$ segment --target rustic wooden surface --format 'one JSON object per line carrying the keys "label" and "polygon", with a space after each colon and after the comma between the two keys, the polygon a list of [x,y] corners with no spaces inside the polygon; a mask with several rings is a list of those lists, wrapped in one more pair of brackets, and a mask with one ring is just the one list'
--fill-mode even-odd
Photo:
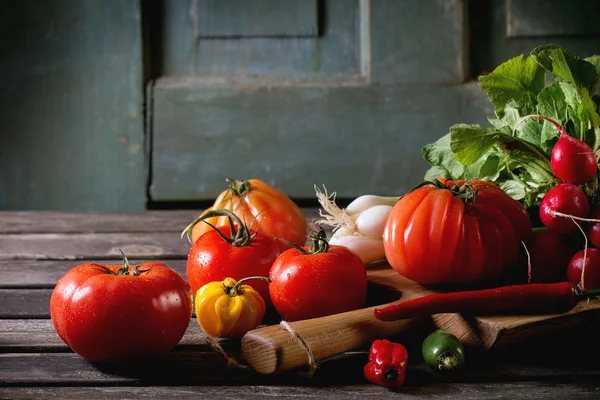
{"label": "rustic wooden surface", "polygon": [[[88,260],[120,261],[113,248],[127,248],[133,261],[143,258],[158,259],[166,262],[184,276],[188,243],[179,237],[180,232],[198,213],[193,211],[156,211],[144,213],[112,213],[0,212],[0,399],[43,398],[77,399],[130,398],[239,398],[290,397],[339,399],[404,397],[409,399],[432,398],[526,398],[537,399],[600,398],[600,366],[597,362],[600,346],[597,336],[598,318],[593,318],[584,326],[565,329],[488,351],[467,348],[467,366],[456,374],[440,375],[429,370],[422,361],[418,346],[431,327],[426,322],[392,338],[405,344],[410,354],[406,386],[394,391],[370,384],[362,377],[362,369],[367,359],[367,349],[361,347],[321,361],[314,376],[305,376],[304,368],[274,376],[238,369],[230,370],[222,357],[213,350],[194,319],[179,345],[167,356],[150,362],[102,365],[90,364],[68,349],[55,333],[49,319],[49,298],[56,281],[73,266]],[[228,354],[242,362],[240,340],[220,340]],[[276,324],[280,320],[271,314],[266,322]],[[314,210],[307,210],[307,215],[315,216]]]}

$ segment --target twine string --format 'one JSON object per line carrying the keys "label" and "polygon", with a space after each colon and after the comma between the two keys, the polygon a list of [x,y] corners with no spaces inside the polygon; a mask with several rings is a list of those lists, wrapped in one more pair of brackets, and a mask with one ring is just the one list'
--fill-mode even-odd
{"label": "twine string", "polygon": [[312,377],[317,369],[317,363],[315,359],[314,355],[311,349],[302,336],[292,328],[292,326],[286,321],[282,320],[280,323],[281,328],[288,331],[297,342],[303,347],[307,354],[308,360],[309,369],[306,373],[307,377]]}
{"label": "twine string", "polygon": [[249,370],[251,368],[248,366],[240,363],[236,360],[228,355],[219,343],[217,339],[211,336],[207,336],[207,341],[210,346],[214,350],[223,357],[227,364],[228,369],[232,370],[237,368],[245,370]]}

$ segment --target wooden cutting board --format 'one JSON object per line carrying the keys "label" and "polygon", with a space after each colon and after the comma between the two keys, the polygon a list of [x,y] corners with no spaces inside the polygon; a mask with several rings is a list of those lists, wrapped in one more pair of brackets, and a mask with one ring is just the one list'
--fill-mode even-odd
{"label": "wooden cutting board", "polygon": [[[308,365],[308,346],[316,362],[358,348],[369,346],[374,339],[394,336],[422,321],[412,319],[389,322],[379,321],[373,317],[374,306],[362,309],[324,317],[290,323],[293,333],[279,325],[264,327],[249,332],[242,338],[242,353],[247,363],[255,370],[264,374],[277,373]],[[467,345],[476,346],[488,349],[516,342],[525,338],[588,322],[600,309],[600,300],[581,301],[575,308],[565,313],[548,315],[514,315],[470,316],[458,314],[440,314],[432,316],[433,321],[438,328],[451,332]],[[369,290],[369,298],[397,297],[400,301],[404,301],[434,293],[434,292],[402,277],[387,265],[368,268]]]}

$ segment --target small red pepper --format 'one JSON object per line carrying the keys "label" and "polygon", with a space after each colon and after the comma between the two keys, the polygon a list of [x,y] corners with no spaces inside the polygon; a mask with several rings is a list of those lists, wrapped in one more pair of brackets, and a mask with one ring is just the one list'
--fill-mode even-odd
{"label": "small red pepper", "polygon": [[368,363],[364,366],[364,375],[366,379],[372,383],[385,387],[399,387],[404,384],[406,365],[407,365],[408,355],[406,348],[402,344],[391,342],[385,338],[381,340],[375,340],[372,344],[370,350]]}
{"label": "small red pepper", "polygon": [[584,291],[569,282],[549,284],[527,284],[507,286],[498,288],[447,293],[433,294],[375,309],[374,316],[378,319],[384,321],[390,321],[407,318],[424,317],[441,313],[453,313],[480,314],[518,312],[552,313],[565,312],[573,308],[580,300],[600,296],[600,290],[594,290]]}

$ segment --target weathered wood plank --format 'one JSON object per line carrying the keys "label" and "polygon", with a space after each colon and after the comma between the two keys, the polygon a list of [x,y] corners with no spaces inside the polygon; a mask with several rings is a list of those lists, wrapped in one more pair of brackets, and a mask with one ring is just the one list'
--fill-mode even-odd
{"label": "weathered wood plank", "polygon": [[93,365],[74,353],[16,353],[0,354],[0,385],[40,385],[47,384],[108,385],[140,383],[147,384],[196,384],[229,380],[225,377],[234,375],[228,371],[227,364],[219,354],[206,352],[187,352],[183,353],[171,353],[158,360],[102,366]]}
{"label": "weathered wood plank", "polygon": [[511,382],[509,383],[485,383],[481,384],[445,383],[434,384],[424,387],[407,387],[397,390],[391,390],[375,385],[347,385],[320,387],[308,386],[287,386],[257,385],[222,386],[218,385],[200,386],[182,386],[178,387],[166,386],[140,387],[136,386],[114,387],[22,387],[18,388],[8,387],[0,389],[0,395],[13,399],[21,398],[77,400],[83,399],[92,400],[103,400],[109,398],[151,398],[162,399],[171,398],[195,400],[199,398],[210,400],[219,400],[231,398],[241,398],[251,400],[261,400],[267,398],[291,398],[340,400],[345,399],[354,400],[371,399],[384,400],[401,398],[410,400],[431,399],[446,399],[477,400],[486,398],[503,399],[563,400],[568,399],[597,399],[600,391],[594,382],[571,382],[559,384],[548,382]]}
{"label": "weathered wood plank", "polygon": [[122,233],[72,234],[54,234],[50,233],[21,235],[17,234],[0,235],[0,259],[25,259],[58,260],[97,259],[105,258],[110,259],[117,259],[121,258],[120,248],[128,257],[144,259],[171,258],[186,258],[189,251],[190,245],[186,238],[181,238],[178,232],[157,232],[140,234]]}
{"label": "weathered wood plank", "polygon": [[[421,147],[436,140],[448,131],[449,124],[463,122],[487,124],[485,116],[493,113],[477,84],[423,88],[419,86],[309,87],[223,87],[161,86],[160,79],[154,89],[154,128],[153,179],[150,192],[153,201],[212,199],[221,191],[224,177],[239,178],[258,177],[294,198],[315,199],[313,184],[326,184],[329,189],[337,191],[340,198],[352,198],[365,193],[388,195],[404,194],[420,182],[429,165],[422,159]],[[202,171],[202,179],[198,180],[198,171]]]}
{"label": "weathered wood plank", "polygon": [[318,35],[317,14],[317,0],[283,2],[276,0],[230,0],[226,1],[218,0],[197,0],[195,9],[190,11],[196,13],[198,33],[198,37],[230,37],[234,38],[245,37],[314,37]]}
{"label": "weathered wood plank", "polygon": [[[21,353],[42,352],[66,352],[71,351],[55,332],[50,319],[0,319],[0,353],[5,352],[17,352]],[[192,318],[189,326],[180,342],[176,347],[177,351],[214,351],[206,341],[207,336],[200,328],[195,318]],[[220,344],[224,349],[235,351],[239,355],[239,340],[229,339],[220,339]]]}
{"label": "weathered wood plank", "polygon": [[[51,233],[135,233],[174,232],[180,234],[186,226],[201,214],[202,210],[162,210],[160,211],[135,211],[129,212],[107,211],[76,212],[66,211],[0,211],[0,234]],[[302,210],[308,220],[315,220],[318,216],[318,208],[303,208]],[[226,190],[227,184],[223,179],[222,190]]]}
{"label": "weathered wood plank", "polygon": [[[362,368],[367,360],[367,352],[355,352],[321,361],[314,377],[309,378],[293,372],[277,376],[262,376],[247,370],[230,370],[222,356],[215,352],[199,351],[174,351],[157,359],[101,365],[90,364],[75,353],[0,353],[0,386],[13,385],[107,385],[139,384],[144,385],[188,385],[225,382],[229,384],[241,384],[245,381],[255,385],[266,384],[340,385],[366,383],[362,374]],[[559,384],[578,382],[597,382],[600,377],[600,369],[593,357],[583,357],[579,354],[571,356],[537,352],[525,352],[511,357],[501,354],[489,354],[484,357],[471,357],[468,364],[454,374],[439,375],[428,368],[418,356],[419,351],[409,350],[415,359],[409,359],[406,381],[407,387],[426,387],[436,382],[457,383],[486,383],[538,381]]]}
{"label": "weathered wood plank", "polygon": [[143,90],[140,10],[142,2],[136,1],[85,1],[51,0],[29,2],[3,1],[0,16],[0,54],[0,119],[2,123],[2,143],[0,150],[0,209],[141,210],[145,208],[147,171],[143,125]]}
{"label": "weathered wood plank", "polygon": [[[56,211],[0,211],[0,234],[18,233],[125,233],[182,232],[184,228],[200,214],[201,210],[174,210],[168,211],[112,212],[108,211],[84,212]],[[226,188],[225,181],[222,187]]]}
{"label": "weathered wood plank", "polygon": [[0,311],[0,318],[49,318],[49,310],[50,298],[52,293],[52,289],[0,289],[0,304],[2,304]]}
{"label": "weathered wood plank", "polygon": [[[97,259],[59,260],[6,260],[0,259],[0,271],[2,271],[0,278],[0,288],[8,289],[13,288],[53,288],[58,280],[71,269],[77,265],[88,262],[95,262],[119,264],[123,261],[115,255],[114,259],[109,260],[102,258]],[[185,278],[186,272],[186,259],[171,260],[159,260],[163,262],[171,267]],[[142,259],[131,258],[130,263],[140,263]]]}

